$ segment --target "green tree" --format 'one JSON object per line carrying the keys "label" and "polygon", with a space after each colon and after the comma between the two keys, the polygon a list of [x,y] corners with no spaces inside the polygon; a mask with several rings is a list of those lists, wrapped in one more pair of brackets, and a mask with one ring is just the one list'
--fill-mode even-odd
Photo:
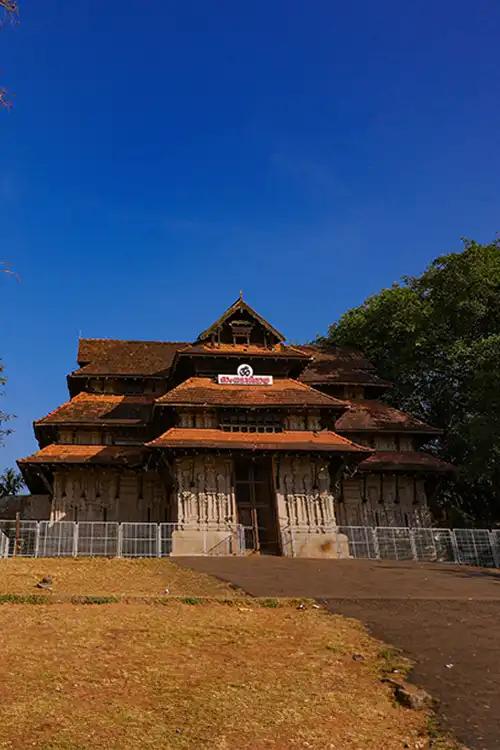
{"label": "green tree", "polygon": [[402,281],[370,297],[360,306],[350,310],[330,327],[325,343],[359,347],[373,361],[382,377],[392,380],[395,387],[386,396],[388,401],[443,429],[443,439],[429,448],[458,466],[456,480],[443,490],[440,499],[447,507],[459,511],[463,519],[482,524],[500,521],[500,239],[486,245],[466,240],[462,251],[439,257],[419,276],[403,277]]}
{"label": "green tree", "polygon": [[24,486],[24,482],[21,474],[12,468],[7,468],[0,476],[0,497],[19,494],[21,490]]}

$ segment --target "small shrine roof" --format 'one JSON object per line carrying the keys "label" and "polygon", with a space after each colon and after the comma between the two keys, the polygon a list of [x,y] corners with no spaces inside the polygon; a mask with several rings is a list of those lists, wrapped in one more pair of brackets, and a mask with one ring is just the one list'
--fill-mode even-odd
{"label": "small shrine roof", "polygon": [[144,424],[148,421],[154,399],[152,397],[137,395],[120,395],[94,394],[81,392],[66,403],[60,406],[41,419],[35,422],[35,427],[56,424],[101,424],[105,423],[129,425]]}
{"label": "small shrine roof", "polygon": [[242,298],[241,292],[240,296],[211,326],[199,334],[198,340],[208,339],[211,335],[216,333],[223,325],[227,321],[236,314],[246,313],[250,319],[255,321],[273,337],[276,341],[283,341],[286,337],[280,332],[258,313],[246,302]]}
{"label": "small shrine roof", "polygon": [[52,444],[43,448],[34,454],[18,461],[19,465],[63,463],[68,464],[117,464],[130,465],[141,462],[146,452],[143,446],[115,446],[93,445]]}
{"label": "small shrine roof", "polygon": [[405,432],[429,434],[440,434],[441,430],[427,424],[411,415],[382,402],[374,400],[361,400],[359,401],[349,401],[351,408],[339,417],[336,423],[336,429],[342,432],[361,432],[368,431]]}
{"label": "small shrine roof", "polygon": [[249,386],[219,384],[209,377],[191,377],[155,401],[160,405],[184,405],[244,407],[306,406],[319,407],[327,407],[338,410],[347,408],[347,403],[325,394],[293,379],[283,378],[274,380],[272,385],[247,385]]}
{"label": "small shrine roof", "polygon": [[370,456],[362,461],[358,466],[358,471],[366,472],[381,471],[404,472],[404,471],[417,472],[415,471],[434,473],[451,473],[455,471],[454,466],[438,458],[427,453],[415,451],[413,452],[399,451],[377,451]]}
{"label": "small shrine roof", "polygon": [[200,448],[238,450],[305,451],[335,452],[339,453],[366,454],[372,451],[368,448],[360,446],[330,431],[287,431],[272,433],[261,433],[227,432],[219,429],[171,428],[158,438],[152,441],[146,445],[155,448]]}

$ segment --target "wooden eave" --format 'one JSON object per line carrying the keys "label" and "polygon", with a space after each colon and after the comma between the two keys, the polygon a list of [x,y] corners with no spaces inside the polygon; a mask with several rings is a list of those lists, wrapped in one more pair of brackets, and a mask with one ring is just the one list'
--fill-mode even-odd
{"label": "wooden eave", "polygon": [[438,474],[452,474],[456,471],[456,467],[449,463],[430,454],[424,452],[416,451],[407,452],[403,451],[374,451],[370,456],[366,458],[358,465],[357,470],[361,473],[375,473],[379,474],[394,473],[417,473],[433,475]]}
{"label": "wooden eave", "polygon": [[227,432],[221,429],[199,428],[181,428],[175,427],[170,429],[162,435],[146,444],[149,448],[173,450],[179,449],[204,450],[204,449],[265,451],[280,452],[315,452],[357,455],[361,457],[365,457],[373,452],[371,448],[358,445],[347,439],[331,431],[323,430],[318,432],[308,431],[286,431],[274,433],[261,433]]}

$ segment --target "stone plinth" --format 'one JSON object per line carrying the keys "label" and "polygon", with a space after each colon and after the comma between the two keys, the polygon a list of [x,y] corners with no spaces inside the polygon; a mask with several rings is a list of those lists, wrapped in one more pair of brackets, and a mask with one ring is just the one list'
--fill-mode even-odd
{"label": "stone plinth", "polygon": [[208,528],[209,529],[186,529],[174,531],[172,535],[172,556],[208,555],[213,554],[218,555],[229,555],[240,554],[238,535],[234,531],[228,530],[216,530]]}
{"label": "stone plinth", "polygon": [[348,538],[346,535],[334,531],[322,533],[310,532],[304,530],[293,530],[293,547],[296,557],[343,559],[350,558]]}

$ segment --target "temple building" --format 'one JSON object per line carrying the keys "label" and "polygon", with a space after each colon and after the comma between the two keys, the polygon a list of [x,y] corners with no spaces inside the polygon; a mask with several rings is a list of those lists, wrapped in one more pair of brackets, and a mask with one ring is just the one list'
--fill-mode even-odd
{"label": "temple building", "polygon": [[40,451],[18,462],[33,497],[31,517],[76,521],[158,522],[175,524],[172,554],[202,554],[217,546],[231,528],[243,528],[246,550],[281,555],[290,529],[294,531],[295,554],[306,556],[333,556],[342,542],[342,526],[430,525],[429,492],[452,467],[420,449],[440,432],[379,400],[389,387],[359,351],[314,345],[290,346],[283,335],[240,298],[193,342],[173,342],[79,339],[78,368],[67,376],[70,400],[33,424]]}

